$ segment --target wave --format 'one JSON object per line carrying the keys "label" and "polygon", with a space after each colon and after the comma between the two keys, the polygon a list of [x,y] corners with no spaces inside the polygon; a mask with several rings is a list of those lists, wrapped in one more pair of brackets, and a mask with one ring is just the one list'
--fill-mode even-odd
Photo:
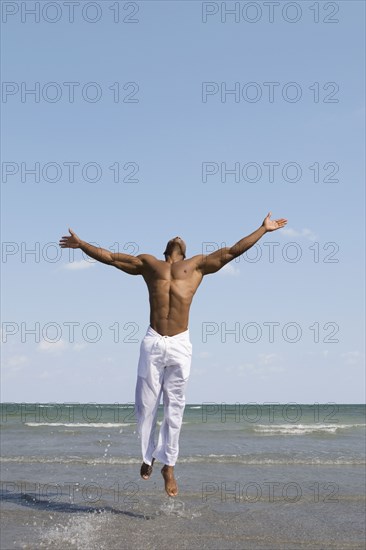
{"label": "wave", "polygon": [[[180,457],[179,462],[187,464],[220,464],[269,466],[286,465],[360,465],[364,466],[366,463],[364,458],[354,458],[341,456],[332,458],[314,457],[304,457],[284,456],[276,458],[256,456],[232,455],[222,455],[211,454],[209,455],[199,455],[184,457]],[[141,459],[130,457],[87,457],[71,455],[54,457],[46,456],[12,456],[0,458],[0,463],[63,464],[81,464],[94,466],[99,465],[115,465],[119,466],[128,465],[137,465],[141,464]]]}
{"label": "wave", "polygon": [[60,464],[75,464],[94,465],[103,464],[105,465],[112,464],[120,465],[137,464],[141,464],[141,459],[134,458],[120,457],[112,458],[114,457],[87,457],[71,455],[65,456],[49,457],[45,456],[24,456],[4,457],[0,457],[0,463],[23,463]]}
{"label": "wave", "polygon": [[[340,433],[340,432],[354,428],[365,428],[366,424],[312,424],[303,424],[290,423],[286,424],[252,424],[244,428],[259,436],[294,435],[299,436],[313,434],[323,435]],[[62,427],[70,429],[89,428],[107,429],[116,428],[137,427],[137,422],[86,422],[26,422],[24,425],[32,428],[37,427],[51,427],[53,428]],[[195,424],[195,422],[183,421],[182,425]],[[156,425],[161,426],[162,422],[160,419]],[[214,425],[215,432],[218,426]],[[224,430],[227,431],[227,426]]]}
{"label": "wave", "polygon": [[51,423],[43,422],[29,422],[24,424],[27,426],[32,427],[48,426],[53,427],[58,427],[63,426],[61,427],[78,428],[82,427],[103,428],[116,428],[132,426],[136,426],[136,423],[61,423],[55,422]]}
{"label": "wave", "polygon": [[294,457],[272,458],[250,458],[231,455],[233,456],[221,455],[208,455],[210,456],[180,458],[178,462],[194,463],[227,464],[253,466],[259,466],[266,465],[270,466],[283,465],[365,465],[366,463],[364,459],[358,458],[349,458],[339,457],[341,458],[328,459],[316,457],[308,457],[302,458]]}
{"label": "wave", "polygon": [[281,424],[277,425],[261,425],[253,426],[253,432],[265,435],[302,435],[320,433],[335,433],[339,431],[352,428],[365,427],[366,424]]}

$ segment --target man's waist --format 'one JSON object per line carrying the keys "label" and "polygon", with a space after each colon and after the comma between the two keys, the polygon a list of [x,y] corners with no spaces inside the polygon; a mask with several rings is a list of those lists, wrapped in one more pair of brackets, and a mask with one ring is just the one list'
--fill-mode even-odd
{"label": "man's waist", "polygon": [[161,334],[161,333],[157,331],[150,325],[147,330],[146,335],[146,336],[150,336],[176,339],[187,340],[189,341],[189,329],[184,330],[184,331],[169,335],[165,334]]}

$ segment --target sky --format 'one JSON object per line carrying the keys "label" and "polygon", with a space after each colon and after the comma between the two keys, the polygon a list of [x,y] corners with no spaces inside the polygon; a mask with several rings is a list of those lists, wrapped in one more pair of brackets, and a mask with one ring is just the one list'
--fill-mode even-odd
{"label": "sky", "polygon": [[1,400],[11,402],[66,402],[133,403],[140,342],[149,324],[148,294],[143,279],[90,260],[80,251],[61,250],[57,244],[70,227],[84,240],[111,250],[132,254],[149,253],[162,259],[167,240],[179,234],[186,242],[188,256],[230,246],[259,227],[267,213],[289,219],[285,229],[264,235],[255,247],[216,274],[205,277],[194,298],[189,325],[193,356],[187,403],[361,403],[365,402],[364,335],[365,23],[365,5],[363,1],[303,2],[96,1],[58,2],[2,2],[2,163],[2,264],[2,343]]}

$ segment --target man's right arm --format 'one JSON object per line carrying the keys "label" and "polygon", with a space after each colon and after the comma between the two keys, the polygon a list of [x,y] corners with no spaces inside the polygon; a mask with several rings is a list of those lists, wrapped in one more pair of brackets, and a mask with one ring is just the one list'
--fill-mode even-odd
{"label": "man's right arm", "polygon": [[91,244],[81,240],[70,228],[69,230],[70,236],[63,236],[60,241],[61,248],[79,248],[89,256],[94,259],[102,263],[113,266],[129,274],[134,275],[142,274],[144,264],[142,258],[144,256],[136,256],[120,253],[115,253],[105,249],[91,245]]}

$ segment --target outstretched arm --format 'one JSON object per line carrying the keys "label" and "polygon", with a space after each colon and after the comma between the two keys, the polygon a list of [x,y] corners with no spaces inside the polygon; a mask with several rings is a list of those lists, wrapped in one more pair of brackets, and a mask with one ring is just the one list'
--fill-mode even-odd
{"label": "outstretched arm", "polygon": [[230,247],[225,247],[206,256],[202,256],[199,266],[199,270],[205,275],[214,273],[221,269],[226,264],[242,254],[252,247],[265,233],[279,229],[283,227],[287,224],[287,220],[282,218],[277,220],[271,220],[271,211],[266,217],[260,227],[254,232],[238,241],[237,243]]}
{"label": "outstretched arm", "polygon": [[59,243],[61,248],[79,248],[89,256],[94,259],[102,263],[113,266],[131,275],[137,275],[142,273],[143,262],[142,262],[141,258],[126,254],[120,253],[114,253],[108,250],[94,246],[82,240],[70,229],[69,230],[70,236],[64,236],[61,238]]}

